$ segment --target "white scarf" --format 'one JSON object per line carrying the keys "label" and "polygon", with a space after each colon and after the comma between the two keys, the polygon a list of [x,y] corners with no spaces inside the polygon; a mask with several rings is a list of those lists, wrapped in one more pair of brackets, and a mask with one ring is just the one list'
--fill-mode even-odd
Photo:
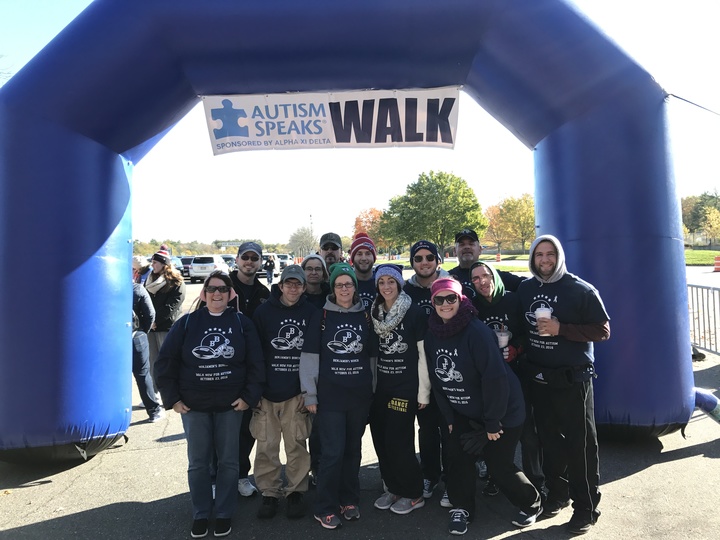
{"label": "white scarf", "polygon": [[376,301],[378,314],[384,320],[380,320],[373,315],[372,320],[375,332],[381,337],[387,337],[401,322],[409,308],[412,302],[410,296],[402,290],[390,310],[386,312],[382,303],[382,297],[379,293]]}
{"label": "white scarf", "polygon": [[156,277],[152,272],[148,277],[145,283],[145,287],[150,294],[155,294],[161,289],[165,286],[166,282],[165,276],[161,274]]}

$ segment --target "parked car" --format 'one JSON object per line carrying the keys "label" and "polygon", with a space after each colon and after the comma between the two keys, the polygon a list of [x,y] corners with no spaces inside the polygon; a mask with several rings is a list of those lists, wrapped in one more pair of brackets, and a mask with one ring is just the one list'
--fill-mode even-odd
{"label": "parked car", "polygon": [[170,259],[172,260],[172,264],[182,275],[183,269],[183,264],[180,258],[174,256]]}
{"label": "parked car", "polygon": [[230,271],[237,269],[236,260],[235,262],[235,257],[231,255],[226,255],[224,254],[220,256],[225,260],[225,261]]}
{"label": "parked car", "polygon": [[211,273],[216,270],[220,270],[229,273],[228,266],[221,255],[201,255],[199,256],[195,256],[190,266],[190,279],[191,283],[198,281],[202,281]]}
{"label": "parked car", "polygon": [[287,265],[292,264],[292,257],[288,254],[278,254],[276,257],[276,262],[279,262],[279,270],[282,271]]}
{"label": "parked car", "polygon": [[189,278],[190,276],[190,267],[194,258],[194,256],[184,256],[186,257],[181,257],[182,264],[183,266],[182,270],[182,274],[184,278]]}

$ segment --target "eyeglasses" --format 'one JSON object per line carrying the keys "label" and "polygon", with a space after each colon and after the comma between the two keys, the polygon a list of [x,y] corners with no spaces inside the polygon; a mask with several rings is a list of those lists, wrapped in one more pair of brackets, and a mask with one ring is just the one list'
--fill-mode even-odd
{"label": "eyeglasses", "polygon": [[308,266],[304,269],[306,273],[311,273],[315,272],[317,273],[321,273],[323,269],[322,267],[314,267]]}
{"label": "eyeglasses", "polygon": [[217,291],[221,293],[228,293],[233,288],[225,285],[221,286],[215,286],[207,285],[209,286],[205,286],[205,291],[209,293],[214,293]]}
{"label": "eyeglasses", "polygon": [[240,258],[241,258],[241,260],[245,261],[252,260],[250,261],[255,262],[259,261],[259,257],[256,255],[251,255],[243,254]]}
{"label": "eyeglasses", "polygon": [[334,287],[338,289],[350,289],[355,287],[353,286],[355,286],[353,282],[348,282],[350,283],[335,283]]}
{"label": "eyeglasses", "polygon": [[457,303],[458,298],[458,294],[452,294],[445,296],[434,296],[433,301],[434,305],[439,306],[443,305],[446,301],[449,305]]}
{"label": "eyeglasses", "polygon": [[303,284],[298,281],[283,281],[282,283],[283,287],[286,287],[292,289],[297,289],[302,288]]}
{"label": "eyeglasses", "polygon": [[340,247],[335,245],[335,244],[328,243],[322,246],[321,245],[321,249],[325,251],[333,251],[338,250],[341,248]]}
{"label": "eyeglasses", "polygon": [[[433,262],[435,259],[435,255],[431,254],[428,254],[424,256],[425,260],[429,262]],[[423,256],[421,255],[415,255],[413,258],[414,262],[419,263],[423,262]]]}

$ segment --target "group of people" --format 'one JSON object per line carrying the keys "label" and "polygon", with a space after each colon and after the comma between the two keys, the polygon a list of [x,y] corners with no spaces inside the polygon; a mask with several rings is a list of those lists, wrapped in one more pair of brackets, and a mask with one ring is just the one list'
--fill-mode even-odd
{"label": "group of people", "polygon": [[[304,496],[311,480],[318,484],[311,513],[324,529],[333,529],[360,518],[359,472],[365,427],[369,423],[384,488],[373,507],[403,515],[423,507],[443,480],[442,506],[450,510],[449,533],[463,535],[475,516],[476,470],[480,461],[487,467],[487,494],[502,492],[517,509],[514,525],[527,528],[542,516],[555,516],[572,502],[574,512],[566,527],[571,534],[585,534],[599,518],[599,467],[593,403],[593,342],[609,339],[609,319],[596,288],[566,271],[563,247],[553,235],[539,236],[530,247],[530,279],[499,271],[479,259],[481,248],[476,232],[465,228],[455,236],[458,266],[445,273],[436,244],[422,239],[410,248],[413,276],[405,282],[401,265],[378,264],[375,244],[364,232],[356,235],[344,262],[339,234],[322,235],[318,252],[283,270],[279,281],[268,290],[256,276],[263,254],[257,243],[244,242],[237,251],[237,269],[228,275],[217,271],[204,280],[200,308],[179,318],[164,337],[152,371],[165,408],[181,413],[188,444],[188,478],[193,510],[192,538],[206,537],[213,512],[215,537],[229,534],[238,495],[252,495],[249,454],[256,440],[254,479],[262,498],[257,517],[273,519],[284,497],[289,519],[306,516]],[[279,451],[282,440],[287,458],[284,486]],[[522,470],[514,464],[517,443],[521,444]],[[415,420],[419,425],[419,462],[415,453]]]}

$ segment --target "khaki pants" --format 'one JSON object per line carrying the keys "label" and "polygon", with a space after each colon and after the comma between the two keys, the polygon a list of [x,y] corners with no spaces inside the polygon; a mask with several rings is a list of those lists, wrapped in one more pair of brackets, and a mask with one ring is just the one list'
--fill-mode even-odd
{"label": "khaki pants", "polygon": [[307,411],[298,411],[303,397],[299,395],[283,402],[275,403],[262,398],[258,409],[254,409],[250,425],[250,430],[257,443],[254,467],[254,475],[256,484],[263,496],[280,498],[283,493],[281,474],[282,466],[279,453],[281,436],[283,440],[287,460],[285,471],[287,482],[284,492],[288,494],[295,492],[305,493],[308,488],[308,475],[310,468],[310,458],[305,442],[309,434],[311,422]]}

